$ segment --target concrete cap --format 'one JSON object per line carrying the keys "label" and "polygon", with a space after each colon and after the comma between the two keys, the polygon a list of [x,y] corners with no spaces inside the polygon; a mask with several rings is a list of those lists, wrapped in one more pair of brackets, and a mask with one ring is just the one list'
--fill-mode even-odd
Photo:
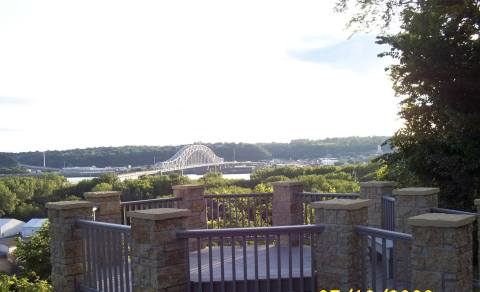
{"label": "concrete cap", "polygon": [[408,187],[410,188],[405,188],[397,189],[393,190],[393,195],[428,195],[435,194],[439,193],[440,189],[439,188],[423,187]]}
{"label": "concrete cap", "polygon": [[119,191],[102,191],[100,192],[86,192],[84,193],[84,197],[88,199],[89,198],[100,198],[113,197],[117,197],[121,195],[123,193]]}
{"label": "concrete cap", "polygon": [[278,187],[282,187],[299,186],[303,186],[303,183],[298,181],[276,181],[278,182],[273,182],[272,185]]}
{"label": "concrete cap", "polygon": [[326,209],[347,210],[355,210],[367,207],[371,204],[372,200],[366,199],[333,199],[331,200],[319,201],[313,202],[311,203],[311,207],[317,209]]}
{"label": "concrete cap", "polygon": [[48,209],[61,210],[73,209],[82,208],[91,208],[93,207],[93,203],[88,201],[61,201],[57,202],[50,202],[46,204],[46,208]]}
{"label": "concrete cap", "polygon": [[196,189],[205,188],[205,186],[204,185],[196,184],[191,184],[187,185],[178,185],[172,186],[172,189],[176,189],[180,190],[187,189]]}
{"label": "concrete cap", "polygon": [[470,215],[458,215],[454,214],[434,213],[427,213],[424,214],[408,218],[408,224],[412,226],[436,227],[443,228],[451,228],[460,227],[471,223],[475,220],[476,216]]}
{"label": "concrete cap", "polygon": [[360,182],[360,186],[363,187],[393,187],[395,186],[395,182],[389,181],[370,181],[366,182]]}
{"label": "concrete cap", "polygon": [[479,204],[480,206],[480,199],[475,199],[474,201],[474,205],[478,206]]}
{"label": "concrete cap", "polygon": [[151,220],[164,220],[168,219],[181,218],[190,216],[191,211],[187,209],[167,208],[158,208],[156,209],[152,209],[133,211],[128,212],[126,216],[133,218],[137,218]]}

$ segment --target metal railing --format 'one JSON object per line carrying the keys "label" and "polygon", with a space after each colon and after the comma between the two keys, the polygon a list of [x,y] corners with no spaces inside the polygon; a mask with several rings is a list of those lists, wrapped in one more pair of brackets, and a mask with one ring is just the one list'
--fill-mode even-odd
{"label": "metal railing", "polygon": [[205,210],[207,218],[207,228],[221,228],[244,227],[256,227],[271,226],[272,199],[273,193],[253,193],[251,194],[207,194],[204,196],[205,206]]}
{"label": "metal railing", "polygon": [[297,193],[297,195],[302,197],[303,207],[303,214],[304,224],[314,224],[314,211],[311,207],[311,203],[317,201],[321,201],[335,199],[359,199],[359,193],[321,193],[305,192]]}
{"label": "metal railing", "polygon": [[130,225],[130,218],[127,217],[127,212],[132,211],[149,209],[160,208],[178,208],[178,201],[181,201],[181,198],[171,197],[166,198],[161,198],[144,200],[121,202],[122,224]]}
{"label": "metal railing", "polygon": [[[362,251],[363,266],[360,273],[362,273],[364,289],[371,289],[374,291],[382,291],[388,288],[400,290],[400,288],[405,289],[409,289],[411,276],[410,257],[410,249],[412,241],[412,235],[393,231],[366,226],[356,226],[356,232],[360,234],[368,237],[368,249]],[[402,274],[403,279],[398,279],[398,276]],[[403,254],[398,254],[401,250]],[[399,266],[401,263],[403,266]]]}
{"label": "metal railing", "polygon": [[[310,291],[315,291],[315,280],[311,280],[314,269],[313,253],[314,247],[314,234],[324,231],[324,225],[293,225],[285,226],[247,228],[209,229],[177,231],[177,237],[196,241],[196,247],[194,251],[189,251],[189,262],[190,270],[188,274],[191,291]],[[207,248],[203,248],[204,239],[208,242]]]}
{"label": "metal railing", "polygon": [[468,215],[479,216],[479,214],[477,213],[463,211],[451,209],[439,208],[432,208],[429,210],[433,213],[442,213],[449,214],[464,215]]}
{"label": "metal railing", "polygon": [[83,245],[82,251],[84,279],[80,286],[80,291],[103,291],[107,292],[114,291],[128,292],[132,291],[131,282],[131,264],[129,260],[131,241],[131,230],[130,226],[84,220],[77,220],[76,223],[81,230]]}
{"label": "metal railing", "polygon": [[382,229],[390,230],[391,231],[395,231],[395,198],[387,196],[383,196],[381,200],[382,204],[382,212],[381,223]]}

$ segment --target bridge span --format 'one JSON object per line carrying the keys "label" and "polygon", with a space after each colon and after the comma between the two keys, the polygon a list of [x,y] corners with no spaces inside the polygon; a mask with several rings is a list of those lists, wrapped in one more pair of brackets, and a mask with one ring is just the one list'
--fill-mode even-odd
{"label": "bridge span", "polygon": [[[168,160],[154,164],[151,169],[133,172],[119,174],[118,176],[120,180],[131,179],[136,179],[143,176],[159,174],[176,171],[182,171],[188,169],[213,166],[214,167],[220,167],[240,165],[244,165],[246,162],[235,162],[231,161],[225,162],[223,158],[219,157],[207,146],[196,144],[191,145],[187,145],[183,147]],[[247,164],[258,164],[260,163],[250,162]]]}

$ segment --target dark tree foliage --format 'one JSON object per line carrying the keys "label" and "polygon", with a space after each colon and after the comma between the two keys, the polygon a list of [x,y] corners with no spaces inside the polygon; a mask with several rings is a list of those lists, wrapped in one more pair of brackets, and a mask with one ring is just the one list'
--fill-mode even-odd
{"label": "dark tree foliage", "polygon": [[[388,68],[396,94],[402,98],[400,116],[405,122],[405,126],[397,132],[389,141],[396,151],[382,157],[390,169],[387,175],[399,177],[426,185],[432,185],[441,187],[441,202],[444,206],[468,209],[472,207],[472,199],[478,196],[480,184],[480,6],[477,0],[383,1],[354,1],[361,9],[354,22],[370,19],[368,11],[376,11],[375,20],[380,20],[383,27],[388,26],[395,15],[399,16],[401,30],[397,33],[387,33],[378,37],[378,43],[389,45],[391,50],[380,55],[394,58],[397,62]],[[342,0],[338,3],[341,11],[344,7],[349,1]]]}
{"label": "dark tree foliage", "polygon": [[[330,138],[319,140],[295,140],[289,143],[260,143],[256,144],[242,143],[202,143],[209,147],[219,156],[228,161],[256,161],[269,160],[273,158],[280,159],[305,159],[332,156],[368,155],[373,153],[377,150],[377,146],[385,141],[388,137],[376,136],[378,137],[358,137]],[[182,146],[126,146],[122,147],[106,147],[68,150],[62,151],[46,151],[46,158],[47,166],[59,168],[74,166],[95,166],[99,167],[112,166],[124,166],[128,165],[137,166],[150,165],[154,162],[165,161],[175,154]],[[4,154],[10,159],[15,159],[22,164],[43,166],[43,152],[23,152]],[[384,151],[388,151],[386,146]]]}

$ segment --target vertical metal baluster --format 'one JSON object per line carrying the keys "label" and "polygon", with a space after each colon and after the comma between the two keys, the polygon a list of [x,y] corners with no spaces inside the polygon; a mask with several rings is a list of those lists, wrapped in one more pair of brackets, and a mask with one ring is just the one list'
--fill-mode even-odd
{"label": "vertical metal baluster", "polygon": [[372,290],[376,291],[376,263],[377,259],[376,246],[376,238],[373,236],[371,236],[371,251],[370,249],[371,258],[370,256],[372,275]]}
{"label": "vertical metal baluster", "polygon": [[119,247],[118,249],[119,244],[118,231],[114,231],[116,232],[112,232],[113,247],[112,250],[113,268],[113,272],[115,276],[114,280],[115,286],[113,287],[115,287],[114,291],[117,291],[119,287],[119,276],[118,267],[117,263],[118,263]]}
{"label": "vertical metal baluster", "polygon": [[187,266],[186,274],[187,273],[187,284],[188,290],[186,291],[190,292],[192,291],[191,274],[190,255],[190,251],[189,242],[190,242],[189,238],[188,238],[183,241],[185,241],[185,245]]}
{"label": "vertical metal baluster", "polygon": [[113,288],[113,280],[114,276],[112,268],[113,267],[112,248],[113,243],[111,238],[112,232],[111,230],[106,230],[106,239],[107,237],[106,245],[107,251],[106,249],[107,259],[107,269],[109,280],[109,291],[114,291]]}
{"label": "vertical metal baluster", "polygon": [[[201,256],[201,242],[200,237],[197,237],[197,266],[198,280],[197,291],[201,292],[202,290],[202,275]],[[187,241],[188,243],[188,240]]]}
{"label": "vertical metal baluster", "polygon": [[254,264],[255,282],[255,291],[257,292],[259,291],[258,268],[258,240],[257,235],[254,235]]}
{"label": "vertical metal baluster", "polygon": [[311,273],[311,281],[310,283],[311,291],[316,291],[315,289],[316,285],[315,274],[315,267],[314,246],[314,242],[316,234],[317,233],[311,232],[309,233],[310,237],[310,253],[311,265],[310,269]]}
{"label": "vertical metal baluster", "polygon": [[222,236],[220,236],[220,253],[221,271],[221,291],[224,292],[225,292],[225,277],[224,254],[224,237]]}
{"label": "vertical metal baluster", "polygon": [[396,240],[392,240],[392,255],[391,253],[392,261],[392,269],[393,283],[393,287],[397,287],[396,267],[396,248],[397,242]]}
{"label": "vertical metal baluster", "polygon": [[236,220],[235,225],[236,227],[239,226],[238,217],[238,207],[239,209],[238,199],[236,198],[234,199],[235,217],[235,222]]}
{"label": "vertical metal baluster", "polygon": [[86,257],[88,261],[87,266],[88,271],[87,274],[88,279],[87,280],[89,287],[93,287],[93,266],[92,257],[93,259],[92,252],[92,235],[91,228],[89,227],[85,227],[86,234],[87,236],[86,240],[87,248],[87,257]]}
{"label": "vertical metal baluster", "polygon": [[[412,272],[410,262],[410,257],[409,248],[404,248],[405,252],[404,257],[405,255],[406,261],[406,267],[405,265],[404,269],[407,270],[408,276],[407,274],[407,279],[411,279],[412,277]],[[406,281],[409,283],[407,283],[408,287],[406,288],[410,289],[411,288],[410,286],[411,282],[410,281]]]}
{"label": "vertical metal baluster", "polygon": [[388,265],[387,258],[386,239],[384,238],[382,238],[382,264],[383,268],[382,275],[382,285],[383,285],[382,289],[386,289],[387,287],[387,276]]}
{"label": "vertical metal baluster", "polygon": [[277,278],[278,284],[277,291],[282,291],[281,286],[282,288],[281,281],[281,276],[282,278],[281,271],[281,247],[280,238],[280,234],[277,234]]}
{"label": "vertical metal baluster", "polygon": [[213,292],[213,268],[212,249],[212,237],[210,236],[208,236],[208,245],[209,265],[209,291],[212,292]]}
{"label": "vertical metal baluster", "polygon": [[288,233],[288,257],[289,273],[288,271],[289,277],[288,281],[289,285],[289,292],[293,292],[293,280],[292,269],[293,271],[292,264],[292,242],[291,233]]}
{"label": "vertical metal baluster", "polygon": [[232,265],[232,278],[233,292],[236,292],[236,268],[235,249],[235,238],[233,235],[231,238],[231,247]]}
{"label": "vertical metal baluster", "polygon": [[244,236],[242,236],[243,260],[243,268],[244,292],[248,292],[248,288],[247,283],[248,285],[247,278],[247,258],[246,245],[247,247],[246,237]]}
{"label": "vertical metal baluster", "polygon": [[270,262],[269,243],[269,236],[267,233],[265,241],[266,251],[266,277],[267,283],[266,281],[267,287],[267,292],[270,292]]}
{"label": "vertical metal baluster", "polygon": [[223,224],[224,228],[228,226],[227,224],[226,217],[227,219],[226,214],[226,204],[227,200],[228,199],[224,198],[222,206],[223,212],[222,210],[223,214]]}
{"label": "vertical metal baluster", "polygon": [[254,197],[252,198],[253,206],[253,226],[256,227],[257,227],[257,221],[256,202],[256,198]]}
{"label": "vertical metal baluster", "polygon": [[118,254],[119,260],[118,262],[119,266],[120,286],[121,289],[120,290],[121,292],[125,292],[125,287],[126,285],[124,279],[124,268],[123,264],[124,258],[123,260],[122,243],[122,233],[119,233],[118,236]]}
{"label": "vertical metal baluster", "polygon": [[241,213],[242,227],[245,227],[245,212],[247,208],[248,211],[248,207],[246,208],[244,207],[249,205],[247,204],[247,200],[243,199],[240,199],[240,200],[242,203],[242,209],[240,211]]}
{"label": "vertical metal baluster", "polygon": [[97,231],[93,228],[92,227],[90,231],[91,233],[93,246],[92,244],[93,254],[93,263],[92,261],[93,267],[93,277],[94,283],[93,287],[97,289],[98,288],[99,289],[100,288],[99,283],[99,274],[98,255],[98,240],[99,240]]}
{"label": "vertical metal baluster", "polygon": [[101,252],[102,262],[101,260],[102,268],[103,288],[104,291],[108,291],[108,283],[107,268],[106,261],[107,263],[106,256],[106,246],[105,242],[106,242],[105,230],[103,229],[99,229],[99,230],[101,234],[101,238],[100,243],[102,247]]}
{"label": "vertical metal baluster", "polygon": [[81,230],[82,246],[82,256],[83,264],[82,266],[83,270],[83,274],[84,274],[86,279],[85,283],[88,283],[89,278],[88,277],[88,271],[87,266],[88,262],[87,257],[88,257],[87,248],[87,239],[88,241],[87,232],[87,228],[83,227],[81,227],[80,230]]}
{"label": "vertical metal baluster", "polygon": [[303,248],[304,234],[305,233],[301,232],[299,234],[299,250],[300,256],[299,254],[300,273],[300,291],[303,292],[304,290],[304,273],[303,260],[304,262],[303,255]]}
{"label": "vertical metal baluster", "polygon": [[125,271],[124,269],[125,277],[125,285],[126,291],[131,291],[131,286],[130,275],[131,267],[129,263],[129,254],[130,240],[130,236],[128,233],[124,233],[123,236],[124,241],[123,244],[124,265]]}
{"label": "vertical metal baluster", "polygon": [[221,226],[220,217],[221,219],[220,212],[220,205],[221,199],[219,199],[215,202],[217,202],[217,216],[216,220],[218,221],[218,228],[222,227]]}

